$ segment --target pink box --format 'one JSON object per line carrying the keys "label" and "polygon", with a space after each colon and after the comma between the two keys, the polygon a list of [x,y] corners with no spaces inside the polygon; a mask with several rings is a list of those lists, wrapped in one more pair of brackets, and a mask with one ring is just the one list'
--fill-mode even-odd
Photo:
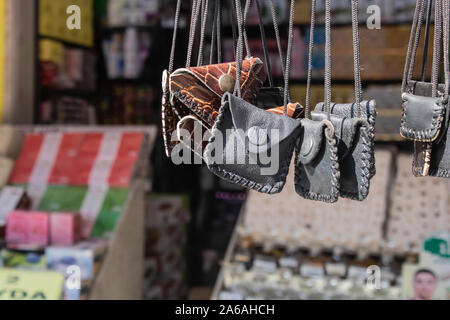
{"label": "pink box", "polygon": [[78,213],[52,213],[50,216],[50,240],[53,245],[72,245],[81,240],[81,215]]}
{"label": "pink box", "polygon": [[7,218],[6,236],[6,240],[8,243],[21,244],[27,244],[28,236],[28,225],[27,220],[28,212],[18,211],[14,211],[9,214]]}
{"label": "pink box", "polygon": [[49,243],[49,214],[42,212],[33,212],[29,214],[28,223],[29,230],[28,231],[28,244],[32,245],[43,246],[47,246]]}
{"label": "pink box", "polygon": [[47,246],[49,243],[49,214],[44,212],[36,212],[14,211],[9,214],[7,220],[6,239],[8,243],[15,244],[23,244],[41,246]]}

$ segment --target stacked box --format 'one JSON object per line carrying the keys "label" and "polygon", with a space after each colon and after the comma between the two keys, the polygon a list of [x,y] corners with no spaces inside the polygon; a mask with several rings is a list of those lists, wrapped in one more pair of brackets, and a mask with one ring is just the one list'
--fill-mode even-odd
{"label": "stacked box", "polygon": [[6,240],[8,243],[20,245],[30,245],[40,247],[46,247],[49,243],[49,213],[41,212],[12,211],[7,217],[6,236]]}
{"label": "stacked box", "polygon": [[51,184],[62,185],[95,186],[129,187],[133,178],[139,174],[139,163],[142,159],[145,134],[132,132],[122,133],[112,131],[104,133],[59,133],[33,134],[27,135],[22,150],[11,175],[10,184],[21,184],[44,185]]}
{"label": "stacked box", "polygon": [[81,215],[78,213],[52,213],[50,216],[50,241],[52,245],[72,245],[76,243],[81,240]]}
{"label": "stacked box", "polygon": [[64,289],[64,299],[69,300],[75,300],[86,299],[87,297],[93,281],[97,275],[107,250],[108,242],[104,239],[97,239],[93,238],[71,247],[54,246],[46,248],[45,255],[48,269],[61,272],[67,278],[75,272],[80,275],[80,289],[72,289],[66,286]]}
{"label": "stacked box", "polygon": [[108,233],[113,231],[122,211],[129,193],[129,189],[122,189],[99,187],[90,187],[92,188],[78,187],[48,186],[38,204],[39,210],[51,212],[80,212],[82,220],[82,237],[86,238],[90,236],[104,236]]}
{"label": "stacked box", "polygon": [[46,264],[45,257],[43,254],[32,252],[23,252],[4,249],[1,252],[1,259],[3,262],[3,267],[8,268],[27,270],[42,271],[46,270]]}

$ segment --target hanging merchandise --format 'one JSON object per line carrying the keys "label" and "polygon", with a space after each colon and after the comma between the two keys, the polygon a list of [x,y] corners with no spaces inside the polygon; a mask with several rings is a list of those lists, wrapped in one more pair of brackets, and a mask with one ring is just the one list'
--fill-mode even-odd
{"label": "hanging merchandise", "polygon": [[[233,92],[236,82],[236,73],[237,69],[236,62],[222,63],[221,22],[221,0],[215,0],[214,17],[212,24],[212,45],[209,65],[203,65],[203,53],[210,0],[194,0],[193,5],[186,67],[173,71],[175,47],[180,11],[180,4],[177,5],[172,46],[169,67],[163,74],[163,97],[162,110],[163,132],[167,157],[171,155],[172,151],[180,142],[201,156],[196,147],[192,147],[192,142],[182,141],[180,132],[183,128],[192,134],[193,124],[200,123],[204,133],[211,129],[216,121],[224,94]],[[241,66],[240,79],[242,97],[245,101],[253,103],[266,78],[263,62],[258,58],[251,57],[246,33],[242,34],[246,45],[247,56],[243,61]],[[197,67],[191,67],[191,61],[198,19],[200,19],[201,28],[198,55]],[[296,103],[287,105],[287,115],[291,117],[300,117],[303,109]],[[284,113],[284,107],[277,103],[273,108],[266,110],[270,113],[279,114]],[[213,55],[215,44],[217,48],[217,64],[213,64]],[[245,7],[247,13],[252,0],[247,0]],[[176,139],[172,136],[178,132]],[[231,26],[236,29],[235,22]],[[200,9],[205,14],[200,15]]]}
{"label": "hanging merchandise", "polygon": [[[235,82],[236,64],[235,62],[202,66],[203,49],[209,0],[195,0],[193,4],[191,27],[189,38],[188,53],[186,67],[172,72],[173,68],[176,38],[181,4],[178,0],[175,22],[173,41],[169,67],[163,74],[163,129],[167,155],[170,156],[171,152],[178,142],[173,140],[172,135],[177,127],[177,122],[186,116],[191,115],[208,128],[213,126],[218,114],[223,94],[232,90]],[[248,58],[244,60],[242,76],[240,80],[242,92],[245,99],[252,101],[265,79],[262,60],[255,58]],[[191,60],[198,18],[202,4],[205,8],[204,13],[201,17],[201,30],[198,63],[198,67],[191,67]]]}
{"label": "hanging merchandise", "polygon": [[[310,85],[312,70],[311,66],[312,54],[312,49],[309,53],[308,87],[307,92],[305,119],[301,120],[303,129],[300,137],[297,141],[295,163],[296,163],[295,186],[297,193],[301,196],[307,199],[332,203],[338,200],[340,185],[340,168],[338,160],[338,147],[334,128],[331,119],[331,16],[331,7],[330,0],[326,0],[326,18],[325,23],[326,35],[325,62],[326,66],[325,79],[325,107],[326,119],[322,120],[316,120],[309,117],[308,107],[310,104]],[[311,25],[315,25],[315,0],[313,0],[312,6]],[[311,28],[310,45],[311,50],[314,36],[314,28]]]}
{"label": "hanging merchandise", "polygon": [[[296,141],[300,133],[301,121],[287,116],[287,107],[289,100],[289,75],[293,36],[294,0],[291,0],[288,48],[285,71],[284,110],[284,115],[271,113],[259,108],[244,100],[241,83],[235,83],[235,96],[228,92],[223,96],[222,103],[217,120],[214,125],[209,141],[204,154],[208,167],[213,173],[226,180],[263,193],[271,194],[280,193],[285,184]],[[242,80],[241,73],[241,66],[244,48],[244,25],[240,0],[235,1],[239,35],[236,54],[237,62],[236,78]]]}
{"label": "hanging merchandise", "polygon": [[[448,0],[435,0],[435,24],[433,58],[432,75],[431,83],[425,82],[426,58],[423,62],[421,82],[412,80],[416,56],[420,38],[423,21],[427,12],[427,27],[425,35],[425,54],[428,50],[429,24],[432,7],[432,1],[418,0],[411,33],[402,86],[403,113],[400,130],[400,134],[405,138],[414,141],[415,148],[413,166],[413,175],[418,176],[429,176],[450,177],[450,148],[448,136],[449,112],[448,108],[449,78],[450,74],[448,57],[449,47],[448,35],[449,37],[449,15]],[[441,47],[443,41],[445,85],[439,85],[439,74],[441,63]]]}
{"label": "hanging merchandise", "polygon": [[[374,154],[375,134],[375,124],[376,116],[375,101],[362,101],[362,86],[361,79],[359,26],[358,13],[359,8],[358,4],[358,0],[351,0],[352,12],[354,63],[355,91],[355,103],[342,104],[330,103],[331,117],[331,121],[334,127],[338,145],[338,155],[341,173],[340,178],[340,196],[361,201],[367,198],[369,191],[371,178],[375,175],[375,158]],[[321,103],[316,106],[315,110],[312,114],[312,119],[319,121],[327,119],[326,108],[326,103]],[[331,66],[329,63],[327,72],[331,75]],[[314,24],[311,29],[314,33]],[[306,108],[309,109],[309,103]]]}

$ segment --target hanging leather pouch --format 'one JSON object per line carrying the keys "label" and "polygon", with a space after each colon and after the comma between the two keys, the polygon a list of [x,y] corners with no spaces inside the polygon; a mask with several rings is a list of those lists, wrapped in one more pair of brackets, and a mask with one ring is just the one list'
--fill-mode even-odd
{"label": "hanging leather pouch", "polygon": [[[369,125],[367,121],[360,118],[341,117],[335,115],[331,115],[331,122],[334,128],[337,144],[340,173],[340,187],[339,192],[342,197],[362,201],[367,197],[370,189],[371,169],[373,166],[373,145],[370,141],[369,134]],[[326,114],[322,112],[312,112],[312,119],[318,121],[327,120]]]}
{"label": "hanging leather pouch", "polygon": [[340,180],[340,172],[339,168],[337,142],[334,136],[334,128],[332,123],[327,120],[321,121],[316,121],[308,119],[303,119],[301,133],[296,145],[295,168],[295,188],[297,193],[305,199],[333,203],[337,201],[339,196]]}
{"label": "hanging leather pouch", "polygon": [[204,156],[209,169],[218,176],[226,180],[263,193],[271,194],[280,193],[285,184],[296,141],[300,132],[300,121],[282,115],[274,114],[258,108],[237,97],[228,93],[224,95],[218,118],[211,132],[212,136],[204,152]]}

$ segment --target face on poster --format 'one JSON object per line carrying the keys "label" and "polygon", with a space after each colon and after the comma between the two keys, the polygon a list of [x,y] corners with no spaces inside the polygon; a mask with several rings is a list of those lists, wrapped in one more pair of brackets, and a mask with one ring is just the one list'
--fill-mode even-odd
{"label": "face on poster", "polygon": [[402,269],[403,287],[403,297],[407,300],[442,300],[446,298],[446,292],[444,284],[440,277],[438,272],[429,266],[425,266],[413,264],[404,264]]}

